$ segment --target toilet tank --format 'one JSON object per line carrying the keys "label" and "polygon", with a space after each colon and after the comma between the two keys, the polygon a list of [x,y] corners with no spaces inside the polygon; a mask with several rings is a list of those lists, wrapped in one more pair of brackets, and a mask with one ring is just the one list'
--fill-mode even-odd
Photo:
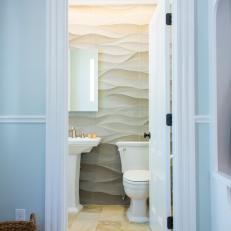
{"label": "toilet tank", "polygon": [[118,147],[120,155],[121,160],[122,170],[123,173],[129,170],[149,170],[149,142],[138,142],[130,141],[128,142],[123,141],[115,143]]}

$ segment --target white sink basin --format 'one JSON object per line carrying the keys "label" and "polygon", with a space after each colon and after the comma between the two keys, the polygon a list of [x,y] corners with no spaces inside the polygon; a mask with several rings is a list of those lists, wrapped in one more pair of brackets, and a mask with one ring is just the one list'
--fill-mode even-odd
{"label": "white sink basin", "polygon": [[68,139],[69,147],[69,154],[80,154],[84,152],[89,152],[93,149],[92,148],[96,146],[100,143],[101,139],[101,138],[98,137],[94,138],[83,138],[77,137],[79,138],[70,138]]}
{"label": "white sink basin", "polygon": [[67,194],[66,202],[67,200],[67,208],[69,213],[77,213],[81,210],[82,206],[79,202],[79,181],[80,169],[81,153],[88,152],[89,152],[100,143],[101,139],[101,138],[96,137],[98,138],[68,138],[69,149],[69,153],[67,158],[66,159],[66,168],[67,186],[66,184],[67,191],[66,196]]}

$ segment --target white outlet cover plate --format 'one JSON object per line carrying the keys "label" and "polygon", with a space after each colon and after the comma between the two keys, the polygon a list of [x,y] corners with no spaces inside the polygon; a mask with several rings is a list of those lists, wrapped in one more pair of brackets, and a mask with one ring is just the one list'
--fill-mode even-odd
{"label": "white outlet cover plate", "polygon": [[25,216],[25,209],[16,209],[15,211],[15,215],[16,221],[25,221],[26,217]]}

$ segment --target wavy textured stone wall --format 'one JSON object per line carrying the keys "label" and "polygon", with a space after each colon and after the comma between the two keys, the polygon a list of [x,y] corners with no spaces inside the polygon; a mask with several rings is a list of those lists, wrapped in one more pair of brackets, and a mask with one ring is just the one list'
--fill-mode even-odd
{"label": "wavy textured stone wall", "polygon": [[149,55],[148,50],[148,24],[154,11],[154,6],[147,6],[142,6],[85,6],[71,7],[69,22],[70,46],[77,48],[88,48],[93,47],[99,49],[99,111],[90,113],[84,112],[79,113],[73,112],[70,113],[70,126],[75,126],[79,132],[83,131],[89,133],[93,132],[102,138],[102,144],[91,152],[82,156],[81,166],[80,187],[80,199],[82,203],[114,203],[124,203],[121,199],[123,193],[121,168],[119,154],[115,142],[123,140],[143,140],[143,133],[148,130],[148,86],[149,68],[148,59]]}

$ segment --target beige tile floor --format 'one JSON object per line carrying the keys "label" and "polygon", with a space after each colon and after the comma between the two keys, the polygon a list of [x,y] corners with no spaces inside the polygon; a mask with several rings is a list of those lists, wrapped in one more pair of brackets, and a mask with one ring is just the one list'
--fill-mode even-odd
{"label": "beige tile floor", "polygon": [[68,231],[150,231],[148,224],[139,224],[131,223],[127,220],[126,216],[126,212],[127,208],[126,206],[112,205],[114,206],[108,205],[104,206],[94,205],[84,206],[80,213],[76,215],[69,215],[68,220]]}

